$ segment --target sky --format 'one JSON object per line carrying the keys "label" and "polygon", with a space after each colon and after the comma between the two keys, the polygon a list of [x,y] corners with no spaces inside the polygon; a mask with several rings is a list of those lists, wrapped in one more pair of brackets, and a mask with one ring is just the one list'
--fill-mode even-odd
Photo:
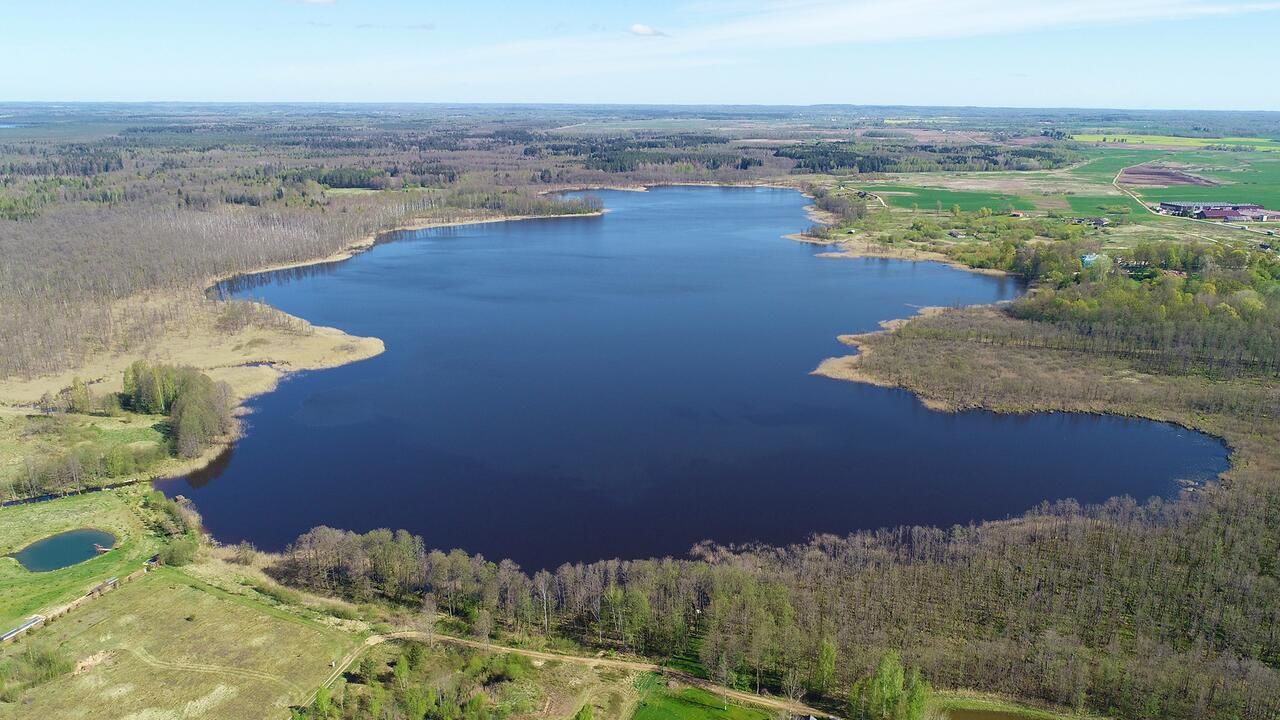
{"label": "sky", "polygon": [[977,106],[1280,110],[1280,1],[1192,0],[613,0],[126,0],[0,0],[1,101],[162,101],[540,103],[958,105]]}

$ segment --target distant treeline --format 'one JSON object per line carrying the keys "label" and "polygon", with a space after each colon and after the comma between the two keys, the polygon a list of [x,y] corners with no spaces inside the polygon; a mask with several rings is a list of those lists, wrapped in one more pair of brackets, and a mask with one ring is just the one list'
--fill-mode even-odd
{"label": "distant treeline", "polygon": [[795,160],[795,172],[828,173],[853,172],[864,173],[1023,170],[1038,170],[1064,167],[1076,160],[1076,154],[1057,146],[1014,147],[999,145],[890,144],[838,143],[823,142],[784,146],[777,151],[778,156]]}

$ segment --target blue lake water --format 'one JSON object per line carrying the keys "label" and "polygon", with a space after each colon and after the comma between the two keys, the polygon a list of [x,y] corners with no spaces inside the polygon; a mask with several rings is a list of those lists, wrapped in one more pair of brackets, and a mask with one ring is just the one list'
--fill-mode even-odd
{"label": "blue lake water", "polygon": [[239,297],[254,297],[315,323],[385,340],[385,355],[341,368],[298,375],[253,403],[247,436],[213,466],[195,475],[160,484],[167,493],[192,497],[216,538],[277,550],[320,523],[360,531],[381,527],[410,529],[435,548],[460,548],[538,568],[570,561],[683,554],[696,541],[788,543],[816,534],[906,524],[950,525],[1019,514],[1046,499],[1073,498],[1089,503],[1124,493],[1142,499],[1176,494],[1178,478],[1206,479],[1226,468],[1226,450],[1214,439],[1161,423],[1077,415],[1001,416],[984,412],[929,412],[909,393],[810,376],[809,372],[825,357],[848,353],[835,336],[875,328],[880,320],[911,315],[917,306],[990,303],[1022,292],[1014,280],[971,274],[933,263],[816,257],[823,250],[782,238],[807,226],[802,196],[786,189],[686,188],[600,193],[610,211],[603,217],[535,220],[400,233],[348,262],[244,278],[222,288]]}
{"label": "blue lake water", "polygon": [[94,557],[97,553],[96,545],[108,548],[114,547],[116,540],[114,536],[104,531],[92,529],[77,529],[51,536],[38,541],[13,554],[15,558],[26,569],[35,572],[44,572],[58,569],[79,563]]}

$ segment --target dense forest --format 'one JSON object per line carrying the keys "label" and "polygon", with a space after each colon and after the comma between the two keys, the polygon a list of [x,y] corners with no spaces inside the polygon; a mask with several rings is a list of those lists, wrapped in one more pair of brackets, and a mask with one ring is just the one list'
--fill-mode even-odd
{"label": "dense forest", "polygon": [[1134,247],[1099,254],[1097,238],[1075,237],[1053,242],[1027,242],[1017,238],[952,251],[956,258],[975,266],[998,268],[1037,282],[1037,290],[1012,303],[1011,312],[1015,317],[1036,321],[1027,327],[1025,342],[1142,358],[1153,367],[1172,372],[1207,372],[1218,378],[1245,371],[1273,375],[1280,370],[1280,260],[1273,253],[1220,244],[1141,243]]}
{"label": "dense forest", "polygon": [[994,145],[889,143],[812,143],[781,147],[777,155],[796,160],[795,172],[833,173],[891,173],[954,171],[1041,170],[1063,167],[1078,159],[1074,153],[1057,146],[1000,146]]}

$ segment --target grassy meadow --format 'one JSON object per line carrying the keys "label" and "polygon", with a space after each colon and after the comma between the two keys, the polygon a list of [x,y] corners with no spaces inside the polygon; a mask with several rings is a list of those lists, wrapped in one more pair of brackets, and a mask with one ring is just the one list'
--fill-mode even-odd
{"label": "grassy meadow", "polygon": [[0,718],[40,717],[44,720],[83,718],[88,707],[97,718],[238,717],[287,717],[289,705],[300,702],[330,673],[329,663],[351,652],[358,640],[350,634],[208,586],[172,568],[161,568],[108,594],[0,652],[0,659],[22,651],[24,643],[41,642],[73,657],[79,668],[71,675],[25,691],[19,702],[0,705]]}

